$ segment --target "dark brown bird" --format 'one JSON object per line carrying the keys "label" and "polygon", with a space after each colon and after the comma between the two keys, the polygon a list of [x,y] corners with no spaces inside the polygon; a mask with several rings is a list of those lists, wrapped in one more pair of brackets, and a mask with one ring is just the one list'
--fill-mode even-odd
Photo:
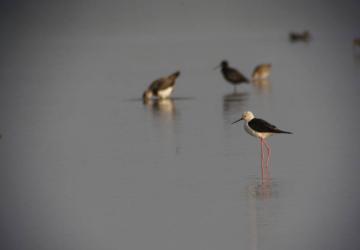
{"label": "dark brown bird", "polygon": [[155,97],[162,99],[169,98],[174,88],[176,80],[180,74],[180,71],[176,71],[176,72],[166,77],[163,77],[156,80],[152,82],[145,92],[143,94],[143,99],[149,99]]}
{"label": "dark brown bird", "polygon": [[236,86],[242,83],[249,83],[249,80],[241,73],[236,69],[235,68],[231,68],[226,60],[224,60],[214,69],[221,67],[221,70],[222,74],[226,81],[233,85],[234,85],[234,90],[236,90]]}
{"label": "dark brown bird", "polygon": [[357,38],[353,39],[353,46],[356,47],[360,47],[360,38]]}
{"label": "dark brown bird", "polygon": [[310,32],[306,30],[305,31],[301,33],[297,32],[290,32],[289,35],[289,40],[292,42],[306,42],[310,41],[311,37]]}

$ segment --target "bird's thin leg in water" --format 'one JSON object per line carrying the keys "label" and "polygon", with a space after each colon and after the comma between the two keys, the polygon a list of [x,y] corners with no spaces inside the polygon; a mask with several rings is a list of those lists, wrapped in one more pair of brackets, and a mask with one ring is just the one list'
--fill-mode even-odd
{"label": "bird's thin leg in water", "polygon": [[262,163],[261,172],[261,183],[264,184],[264,172],[265,172],[267,168],[264,167]]}
{"label": "bird's thin leg in water", "polygon": [[264,163],[264,155],[263,144],[263,140],[261,137],[260,141],[261,147],[261,168],[265,167],[264,166],[263,161]]}
{"label": "bird's thin leg in water", "polygon": [[269,163],[271,154],[271,149],[269,145],[266,141],[265,139],[264,142],[264,143],[267,149],[268,153],[266,166],[269,167]]}

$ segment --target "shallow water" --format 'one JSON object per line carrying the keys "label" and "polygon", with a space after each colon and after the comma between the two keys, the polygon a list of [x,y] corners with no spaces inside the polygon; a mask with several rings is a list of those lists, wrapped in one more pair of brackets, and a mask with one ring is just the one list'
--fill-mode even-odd
{"label": "shallow water", "polygon": [[[358,134],[360,95],[359,79],[360,65],[360,52],[351,47],[352,29],[336,35],[325,29],[317,29],[313,42],[292,44],[287,41],[287,30],[275,29],[268,32],[253,32],[250,28],[240,33],[196,34],[184,36],[180,33],[165,34],[153,37],[139,34],[126,35],[82,34],[74,36],[48,34],[10,38],[3,43],[12,44],[12,50],[3,49],[7,60],[2,61],[0,103],[1,125],[0,155],[2,203],[0,207],[3,236],[1,249],[250,249],[351,249],[358,244],[360,198],[358,194],[359,156]],[[250,110],[282,129],[292,131],[294,135],[278,135],[268,139],[273,151],[269,170],[260,171],[260,143],[245,133],[241,123],[230,125],[244,110]],[[236,93],[213,68],[223,59],[228,59],[231,64],[249,76],[257,63],[271,62],[274,68],[269,82],[238,86]],[[150,81],[179,69],[181,73],[171,100],[143,103],[140,97]]]}

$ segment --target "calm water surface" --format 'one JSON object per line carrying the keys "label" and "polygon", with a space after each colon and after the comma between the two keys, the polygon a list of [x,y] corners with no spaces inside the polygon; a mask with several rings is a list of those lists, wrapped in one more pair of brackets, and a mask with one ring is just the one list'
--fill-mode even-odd
{"label": "calm water surface", "polygon": [[[311,44],[288,44],[286,32],[275,31],[259,33],[212,35],[184,37],[180,35],[156,37],[127,36],[42,36],[18,41],[8,61],[2,63],[0,100],[1,128],[0,154],[2,203],[0,207],[3,249],[155,249],[299,249],[351,249],[360,243],[358,179],[360,175],[359,151],[360,55],[351,46],[351,33],[335,38],[328,32],[319,30]],[[294,131],[294,135],[279,135],[268,139],[272,149],[271,165],[268,171],[261,172],[259,142],[245,133],[241,124],[231,125],[246,109],[286,130]],[[240,85],[236,93],[214,68],[224,58],[248,76],[257,63],[271,62],[274,70],[268,83]],[[182,73],[171,100],[142,103],[140,96],[150,81],[179,69]]]}

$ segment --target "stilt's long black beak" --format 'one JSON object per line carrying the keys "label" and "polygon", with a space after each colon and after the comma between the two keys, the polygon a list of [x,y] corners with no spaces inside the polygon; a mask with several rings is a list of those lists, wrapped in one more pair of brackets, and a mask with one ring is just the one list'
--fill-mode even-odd
{"label": "stilt's long black beak", "polygon": [[217,65],[213,70],[215,70],[219,68],[220,68],[221,64]]}
{"label": "stilt's long black beak", "polygon": [[238,122],[243,120],[243,118],[240,118],[240,119],[233,122],[231,123],[234,124]]}

